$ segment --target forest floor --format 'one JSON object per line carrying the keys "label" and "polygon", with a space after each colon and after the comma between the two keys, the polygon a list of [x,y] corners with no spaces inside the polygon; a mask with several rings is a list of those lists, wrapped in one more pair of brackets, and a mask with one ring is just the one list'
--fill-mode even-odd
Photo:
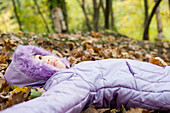
{"label": "forest floor", "polygon": [[[19,88],[15,86],[11,86],[5,81],[3,76],[6,70],[12,59],[12,55],[18,44],[26,45],[28,44],[40,46],[52,52],[52,53],[61,57],[67,57],[71,64],[71,66],[83,61],[96,60],[114,58],[118,58],[133,59],[148,62],[154,57],[159,57],[163,59],[170,66],[170,42],[162,42],[158,40],[153,43],[146,41],[140,41],[128,38],[124,36],[112,34],[113,33],[105,33],[105,34],[93,32],[91,33],[86,33],[64,34],[45,34],[47,33],[40,34],[28,33],[27,34],[20,32],[16,33],[1,33],[0,36],[0,94],[0,110],[6,109],[6,108],[18,103],[29,100],[36,97],[40,96],[44,91],[44,90],[40,88],[38,89],[34,89],[30,87],[25,87]],[[88,109],[81,113],[110,113],[108,112],[115,113],[126,113],[124,112],[133,113],[152,113],[155,111],[149,111],[139,108],[127,110],[123,107],[119,109],[95,109],[92,104]]]}

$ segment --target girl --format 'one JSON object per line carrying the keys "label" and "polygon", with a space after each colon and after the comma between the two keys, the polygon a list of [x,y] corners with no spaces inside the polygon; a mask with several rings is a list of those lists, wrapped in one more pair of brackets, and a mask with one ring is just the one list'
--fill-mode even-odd
{"label": "girl", "polygon": [[16,50],[13,56],[13,59],[5,74],[5,78],[9,84],[13,85],[24,86],[31,86],[38,87],[43,86],[46,91],[42,96],[31,100],[26,102],[15,105],[10,108],[3,110],[2,113],[11,113],[9,112],[18,113],[67,113],[79,113],[85,108],[92,104],[97,108],[106,107],[114,108],[118,108],[124,105],[126,109],[133,107],[137,107],[144,108],[149,110],[170,111],[170,66],[162,67],[149,63],[138,61],[126,59],[109,59],[94,61],[87,61],[77,64],[73,67],[69,68],[69,62],[64,58],[60,58],[55,56],[43,49],[35,46],[27,45],[29,46],[19,46]]}

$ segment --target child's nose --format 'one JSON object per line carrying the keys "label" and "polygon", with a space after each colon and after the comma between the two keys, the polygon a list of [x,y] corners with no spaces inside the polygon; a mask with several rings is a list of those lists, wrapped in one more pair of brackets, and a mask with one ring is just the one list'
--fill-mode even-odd
{"label": "child's nose", "polygon": [[47,63],[51,62],[50,61],[50,59],[44,58],[43,61]]}

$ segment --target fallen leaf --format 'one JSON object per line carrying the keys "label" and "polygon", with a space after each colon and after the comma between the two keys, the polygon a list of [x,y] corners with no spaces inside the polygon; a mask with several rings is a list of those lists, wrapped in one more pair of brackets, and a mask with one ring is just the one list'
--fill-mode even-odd
{"label": "fallen leaf", "polygon": [[168,65],[159,57],[154,57],[156,58],[151,58],[150,63],[152,63],[156,65],[164,67]]}

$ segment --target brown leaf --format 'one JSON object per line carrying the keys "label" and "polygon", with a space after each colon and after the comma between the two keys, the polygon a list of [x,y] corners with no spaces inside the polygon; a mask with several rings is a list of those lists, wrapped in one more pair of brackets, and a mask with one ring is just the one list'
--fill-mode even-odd
{"label": "brown leaf", "polygon": [[131,109],[125,112],[128,113],[152,113],[154,111],[149,111],[145,109],[139,108],[134,108],[136,109],[132,108],[129,108]]}
{"label": "brown leaf", "polygon": [[80,113],[100,113],[94,108],[88,107],[90,108],[88,108],[85,110]]}
{"label": "brown leaf", "polygon": [[8,66],[7,62],[6,64],[2,63],[1,65],[0,63],[0,70],[3,70],[7,68]]}
{"label": "brown leaf", "polygon": [[157,58],[151,58],[150,63],[152,63],[156,65],[164,67],[168,65],[159,57],[155,57]]}
{"label": "brown leaf", "polygon": [[60,52],[56,50],[52,50],[52,54],[60,57],[64,57],[63,56]]}
{"label": "brown leaf", "polygon": [[[6,83],[5,79],[0,79],[0,92],[2,92],[4,85],[5,83],[6,85]],[[2,74],[2,73],[1,72],[1,74]]]}
{"label": "brown leaf", "polygon": [[10,88],[10,86],[4,79],[0,79],[0,92],[8,92]]}
{"label": "brown leaf", "polygon": [[10,106],[20,103],[24,101],[27,101],[31,90],[31,87],[20,87],[22,88],[17,88],[12,91],[12,95],[10,97],[7,102],[8,106]]}
{"label": "brown leaf", "polygon": [[82,42],[81,45],[85,45],[90,44],[88,45],[92,44],[92,40],[86,40]]}
{"label": "brown leaf", "polygon": [[110,34],[107,38],[108,41],[115,41],[115,37],[111,35]]}
{"label": "brown leaf", "polygon": [[6,39],[4,40],[5,42],[5,47],[6,51],[10,50],[12,47],[10,39]]}
{"label": "brown leaf", "polygon": [[6,61],[5,56],[0,56],[0,63],[4,63]]}
{"label": "brown leaf", "polygon": [[0,72],[0,85],[1,83],[1,79],[4,80],[4,74],[3,76],[2,72]]}
{"label": "brown leaf", "polygon": [[166,42],[164,42],[163,45],[164,48],[169,48],[169,44]]}
{"label": "brown leaf", "polygon": [[22,31],[18,31],[17,34],[21,36],[25,35],[24,34]]}
{"label": "brown leaf", "polygon": [[98,32],[92,32],[91,36],[96,38],[101,36],[102,34]]}

